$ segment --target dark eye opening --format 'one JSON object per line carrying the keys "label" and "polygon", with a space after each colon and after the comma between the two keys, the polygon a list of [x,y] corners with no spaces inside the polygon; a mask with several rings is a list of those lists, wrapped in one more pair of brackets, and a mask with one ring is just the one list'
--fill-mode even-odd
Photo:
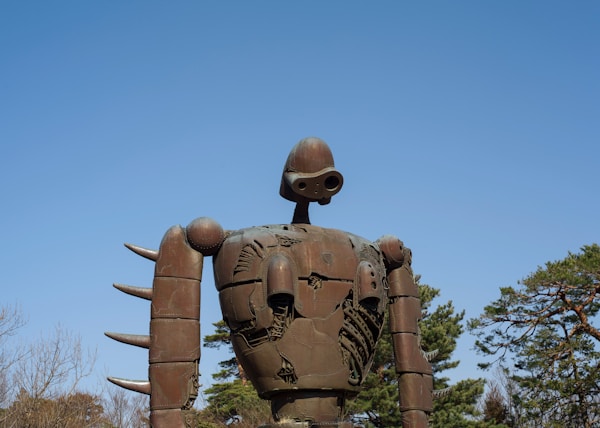
{"label": "dark eye opening", "polygon": [[339,178],[336,176],[333,175],[328,177],[325,180],[325,186],[328,190],[332,190],[338,187],[339,185]]}

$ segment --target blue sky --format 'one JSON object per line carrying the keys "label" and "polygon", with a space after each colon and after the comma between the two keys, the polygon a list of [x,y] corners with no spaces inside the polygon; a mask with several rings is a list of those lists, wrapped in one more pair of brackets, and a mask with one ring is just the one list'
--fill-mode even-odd
{"label": "blue sky", "polygon": [[[2,245],[0,256],[2,304],[19,304],[30,319],[19,340],[33,340],[59,324],[81,335],[85,346],[98,349],[97,379],[109,375],[143,379],[147,374],[146,351],[116,343],[103,336],[104,330],[146,334],[149,320],[149,304],[112,289],[113,281],[142,286],[151,285],[153,265],[124,249],[123,241],[156,249],[164,232],[173,224],[186,224],[198,216],[210,216],[229,229],[291,221],[293,205],[277,195],[281,171],[290,148],[304,136],[319,136],[329,143],[346,184],[330,205],[310,207],[312,224],[348,230],[373,240],[387,233],[399,236],[414,252],[414,271],[460,309],[472,318],[499,295],[498,287],[512,285],[547,261],[559,259],[587,244],[600,241],[598,177],[600,154],[600,3],[595,1],[411,2],[406,1],[250,2],[183,1],[177,2],[137,1],[7,1],[0,3],[0,170]],[[202,334],[210,333],[211,323],[221,319],[209,263],[205,264],[202,303]],[[478,377],[472,339],[465,332],[455,356],[462,361],[453,378]],[[213,350],[203,350],[202,383],[208,384],[221,355]]]}

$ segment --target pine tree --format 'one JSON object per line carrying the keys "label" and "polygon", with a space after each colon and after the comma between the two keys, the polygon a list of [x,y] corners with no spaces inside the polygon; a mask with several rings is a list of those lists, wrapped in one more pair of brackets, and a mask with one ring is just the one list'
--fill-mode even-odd
{"label": "pine tree", "polygon": [[[204,391],[207,396],[208,405],[199,415],[199,419],[205,421],[197,427],[222,426],[235,420],[238,428],[255,427],[262,423],[269,421],[271,414],[268,402],[259,398],[254,388],[247,379],[242,368],[234,356],[219,363],[221,370],[212,376],[217,382]],[[232,352],[229,330],[225,322],[222,320],[213,324],[215,328],[215,334],[204,336],[204,346],[214,348],[225,346]]]}
{"label": "pine tree", "polygon": [[485,368],[496,362],[505,368],[516,387],[510,398],[514,404],[512,418],[519,420],[519,427],[589,427],[600,426],[600,332],[596,325],[600,309],[600,246],[594,244],[581,248],[582,252],[577,254],[569,253],[565,259],[547,263],[520,282],[516,288],[504,287],[500,289],[501,297],[487,306],[480,317],[469,322],[469,327],[478,338],[475,346],[484,356],[495,357],[495,361],[481,364]]}
{"label": "pine tree", "polygon": [[[425,351],[438,351],[432,363],[434,374],[434,389],[447,391],[435,401],[430,423],[432,427],[456,428],[475,427],[493,427],[497,425],[478,420],[480,415],[477,409],[477,402],[483,393],[484,379],[467,379],[450,386],[448,378],[441,375],[445,371],[458,366],[459,362],[451,360],[451,355],[456,347],[456,340],[463,332],[462,321],[464,317],[464,311],[456,313],[451,301],[439,306],[430,312],[432,301],[440,295],[440,290],[418,282],[420,277],[415,278],[420,290],[422,308],[425,314],[420,324],[422,339],[422,345]],[[386,319],[384,330],[377,348],[371,371],[365,380],[362,391],[350,405],[348,410],[355,421],[364,423],[366,427],[401,427],[401,418],[398,406],[398,397],[397,376],[395,371],[393,351]]]}
{"label": "pine tree", "polygon": [[484,421],[499,423],[510,424],[509,426],[513,426],[509,423],[508,409],[503,392],[501,390],[500,386],[495,382],[487,382],[488,389],[484,399],[483,405]]}

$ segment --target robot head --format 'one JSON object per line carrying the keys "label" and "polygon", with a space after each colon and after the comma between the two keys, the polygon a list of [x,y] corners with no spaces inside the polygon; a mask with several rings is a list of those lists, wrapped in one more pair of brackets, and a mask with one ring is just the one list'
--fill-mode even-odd
{"label": "robot head", "polygon": [[335,169],[333,156],[327,144],[319,138],[310,137],[302,140],[294,146],[289,155],[285,164],[280,189],[280,195],[286,199],[295,202],[317,202],[322,205],[328,204],[332,196],[339,192],[343,184],[343,175]]}

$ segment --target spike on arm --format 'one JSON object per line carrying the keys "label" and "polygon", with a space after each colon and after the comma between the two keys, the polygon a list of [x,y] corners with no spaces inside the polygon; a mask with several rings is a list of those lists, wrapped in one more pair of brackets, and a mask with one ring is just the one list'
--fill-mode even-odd
{"label": "spike on arm", "polygon": [[439,390],[435,390],[432,392],[433,398],[434,399],[440,399],[448,395],[452,391],[453,387],[452,386]]}
{"label": "spike on arm", "polygon": [[150,395],[151,391],[151,385],[149,381],[144,381],[124,379],[120,378],[108,377],[107,380],[116,385],[129,390],[145,394]]}
{"label": "spike on arm", "polygon": [[439,351],[439,349],[434,350],[432,351],[426,352],[421,349],[421,353],[425,359],[429,362],[430,362],[438,355]]}
{"label": "spike on arm", "polygon": [[119,284],[115,283],[113,286],[124,293],[128,294],[148,300],[152,300],[153,292],[153,288],[131,286],[123,284]]}
{"label": "spike on arm", "polygon": [[158,256],[158,251],[148,249],[131,244],[127,243],[123,244],[130,250],[139,255],[150,260],[155,261],[157,260]]}
{"label": "spike on arm", "polygon": [[123,343],[132,345],[148,349],[151,344],[151,339],[149,335],[143,335],[125,334],[119,333],[105,332],[105,335],[108,337]]}

